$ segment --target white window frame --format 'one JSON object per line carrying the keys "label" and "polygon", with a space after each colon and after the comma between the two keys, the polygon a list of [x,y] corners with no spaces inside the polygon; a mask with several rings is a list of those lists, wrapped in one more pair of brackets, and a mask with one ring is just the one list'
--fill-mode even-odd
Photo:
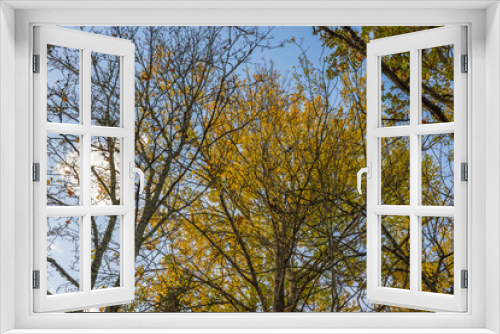
{"label": "white window frame", "polygon": [[[238,2],[233,4],[216,2],[187,2],[77,1],[11,1],[0,3],[0,224],[0,297],[0,331],[16,333],[65,333],[77,333],[73,329],[87,329],[85,333],[141,333],[147,328],[157,329],[157,333],[181,332],[185,333],[230,332],[292,333],[415,333],[415,328],[424,333],[500,333],[500,260],[500,228],[500,137],[498,129],[500,122],[500,12],[497,1],[430,2],[340,1],[325,2],[301,1]],[[469,111],[468,125],[469,165],[468,216],[469,223],[468,264],[469,272],[468,311],[464,313],[405,314],[33,314],[33,294],[31,289],[32,249],[32,184],[30,180],[33,130],[31,88],[32,27],[37,24],[72,25],[371,25],[418,25],[463,24],[469,27]],[[488,267],[484,259],[488,253]]]}
{"label": "white window frame", "polygon": [[[134,191],[135,135],[135,45],[127,40],[56,27],[36,26],[34,30],[34,53],[39,55],[39,73],[33,74],[34,104],[34,162],[39,163],[39,181],[33,184],[34,213],[34,270],[39,270],[39,289],[34,289],[34,312],[70,311],[130,303],[134,299],[135,287],[134,234],[135,224]],[[80,56],[79,94],[80,124],[55,123],[47,122],[47,45],[54,45],[79,50]],[[79,281],[80,289],[76,292],[47,296],[47,232],[46,222],[48,217],[79,217]],[[47,134],[66,134],[77,135],[81,138],[79,154],[81,197],[79,205],[73,206],[47,206]],[[91,93],[91,59],[92,51],[120,57],[120,112],[119,127],[92,126]],[[109,216],[115,215],[120,217],[119,231],[120,251],[120,286],[93,290],[91,286],[91,216]],[[120,152],[119,161],[120,205],[91,205],[91,144],[93,136],[110,137],[119,139]]]}
{"label": "white window frame", "polygon": [[[462,73],[461,55],[466,55],[466,27],[456,25],[373,40],[367,46],[367,163],[370,169],[367,181],[367,296],[371,303],[406,307],[427,310],[455,311],[462,312],[467,310],[466,299],[468,290],[461,288],[461,270],[467,270],[467,240],[466,236],[467,220],[467,182],[461,180],[460,163],[467,163],[467,130],[466,126],[467,104],[467,73]],[[422,124],[421,90],[422,66],[422,50],[447,45],[454,45],[454,105],[453,109],[454,121],[446,123]],[[421,291],[422,263],[422,246],[421,219],[426,216],[431,217],[453,217],[454,291],[453,295]],[[422,192],[421,168],[422,164],[421,135],[445,134],[454,133],[454,163],[455,167],[454,184],[454,206],[426,206],[421,204]],[[381,57],[389,55],[399,54],[407,51],[410,56],[410,106],[409,110],[410,124],[403,126],[382,126],[381,117]],[[382,215],[404,216],[409,218],[410,250],[410,284],[408,290],[381,286],[381,263],[382,259],[381,246],[382,237],[381,228]],[[409,205],[382,205],[382,139],[392,137],[405,137],[409,139],[410,156],[409,161],[410,172],[409,177]]]}

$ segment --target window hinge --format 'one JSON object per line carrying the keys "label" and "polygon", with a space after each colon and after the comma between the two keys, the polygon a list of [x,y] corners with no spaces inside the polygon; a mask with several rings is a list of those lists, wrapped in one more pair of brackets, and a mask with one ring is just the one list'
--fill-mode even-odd
{"label": "window hinge", "polygon": [[468,55],[463,54],[462,56],[461,54],[461,73],[468,73]]}
{"label": "window hinge", "polygon": [[466,163],[461,163],[461,181],[468,181],[468,164]]}
{"label": "window hinge", "polygon": [[40,55],[36,54],[34,54],[33,57],[33,73],[40,73]]}
{"label": "window hinge", "polygon": [[33,273],[33,281],[32,285],[33,289],[40,289],[40,271],[38,270],[34,270]]}
{"label": "window hinge", "polygon": [[461,288],[463,289],[467,289],[468,287],[468,271],[466,270],[461,270]]}
{"label": "window hinge", "polygon": [[40,181],[40,165],[39,163],[35,163],[33,164],[32,175],[33,173],[32,177],[33,181],[38,182]]}

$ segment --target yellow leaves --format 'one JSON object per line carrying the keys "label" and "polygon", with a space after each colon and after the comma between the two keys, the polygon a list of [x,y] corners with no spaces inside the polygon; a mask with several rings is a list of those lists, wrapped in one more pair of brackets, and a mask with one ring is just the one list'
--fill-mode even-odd
{"label": "yellow leaves", "polygon": [[[352,50],[348,44],[337,43],[336,56],[328,75],[341,83],[338,97],[326,96],[321,76],[312,66],[285,82],[278,72],[264,69],[248,71],[245,80],[236,77],[222,87],[199,91],[201,74],[209,81],[217,74],[204,67],[210,64],[195,60],[183,74],[178,63],[168,63],[169,49],[157,47],[151,75],[145,72],[137,74],[157,95],[138,96],[138,113],[146,116],[147,122],[142,124],[139,144],[145,146],[144,160],[163,161],[170,157],[171,149],[159,134],[171,136],[174,148],[180,138],[188,140],[189,151],[174,159],[167,179],[153,178],[153,190],[162,187],[161,193],[166,199],[155,211],[145,230],[148,239],[143,242],[141,252],[162,252],[162,263],[153,269],[139,266],[137,270],[137,303],[150,302],[160,309],[172,312],[174,306],[195,311],[232,311],[241,310],[226,301],[223,293],[233,296],[251,310],[260,310],[262,303],[254,285],[247,281],[251,271],[244,254],[242,244],[246,246],[266,302],[272,306],[274,275],[279,268],[274,261],[278,246],[293,250],[289,265],[305,280],[308,269],[299,267],[309,259],[324,261],[331,255],[336,260],[345,256],[349,258],[340,264],[336,274],[344,280],[337,289],[347,289],[332,302],[331,289],[316,284],[332,281],[332,273],[325,271],[318,282],[295,282],[303,289],[303,295],[314,299],[315,311],[330,311],[331,306],[338,302],[342,311],[359,311],[361,307],[353,296],[363,284],[364,263],[343,246],[360,247],[354,251],[363,253],[364,232],[349,230],[349,239],[342,239],[343,229],[352,220],[362,221],[361,198],[355,193],[356,171],[365,164],[366,82],[364,53]],[[393,185],[401,185],[401,179],[407,176],[404,147],[398,145],[391,154],[397,158],[391,171],[395,175]],[[372,35],[385,36],[398,30],[363,28],[361,37],[367,41]],[[391,63],[401,78],[408,67],[408,59],[400,58]],[[198,148],[200,153],[170,194],[168,188],[194,157]],[[201,112],[191,115],[191,126],[185,127],[181,119],[185,112],[194,106]],[[146,107],[145,98],[158,96],[155,108]],[[429,261],[422,267],[430,273],[436,270],[435,261]],[[292,290],[291,277],[285,281],[286,295]],[[207,141],[201,147],[196,140],[202,138],[205,130]],[[149,213],[148,208],[139,209],[140,218]],[[431,245],[428,252],[438,253],[438,247]],[[446,86],[440,91],[452,93],[452,86]],[[403,230],[395,237],[402,239],[408,234]],[[405,275],[396,272],[394,277],[400,281]],[[296,237],[297,244],[285,244]],[[182,85],[183,80],[189,83],[185,89]],[[440,231],[444,238],[450,232]],[[150,120],[153,112],[158,119]],[[406,247],[398,255],[406,254]]]}
{"label": "yellow leaves", "polygon": [[[179,220],[164,223],[164,231],[176,231],[168,236],[170,244],[164,259],[164,268],[141,282],[139,296],[160,303],[172,297],[172,293],[184,289],[175,298],[180,304],[193,305],[203,305],[222,297],[213,289],[202,284],[191,287],[185,273],[202,271],[206,277],[229,293],[238,295],[238,299],[252,308],[260,303],[254,288],[239,275],[215,246],[227,251],[234,262],[242,266],[244,272],[249,271],[240,243],[242,237],[262,282],[272,282],[272,255],[268,249],[276,241],[270,221],[274,219],[279,222],[288,219],[281,211],[289,210],[288,205],[297,205],[299,213],[309,219],[313,226],[321,208],[312,204],[319,200],[318,193],[313,190],[326,184],[325,192],[333,192],[331,179],[320,179],[321,175],[333,178],[337,167],[335,159],[339,152],[350,150],[357,156],[363,153],[362,147],[357,151],[345,145],[351,141],[361,142],[357,125],[349,115],[336,120],[336,112],[326,109],[326,103],[319,90],[311,97],[299,86],[286,92],[280,87],[278,74],[261,72],[250,78],[248,83],[240,88],[238,96],[222,110],[219,104],[209,101],[204,105],[207,110],[221,111],[219,116],[212,118],[209,113],[203,115],[199,122],[205,126],[211,125],[207,136],[214,143],[203,148],[204,165],[188,174],[189,180],[207,182],[210,187],[206,196],[192,204]],[[228,305],[211,305],[198,308],[205,311],[235,311]],[[197,138],[198,127],[190,127],[187,132],[187,139]],[[272,295],[272,284],[268,286],[263,283],[261,287],[266,296]],[[156,246],[149,239],[143,246],[145,250],[154,250]],[[350,108],[342,106],[341,113],[355,112]],[[229,213],[225,213],[222,207],[222,199],[229,208]],[[300,247],[309,247],[309,242],[302,240]],[[152,219],[152,229],[160,217]],[[294,189],[303,189],[299,197]],[[151,132],[157,132],[156,126],[151,126]],[[172,125],[172,129],[179,130],[178,125]],[[180,194],[188,194],[187,187]],[[270,200],[266,203],[263,192]],[[283,192],[289,194],[286,200]],[[328,309],[326,304],[320,307]]]}

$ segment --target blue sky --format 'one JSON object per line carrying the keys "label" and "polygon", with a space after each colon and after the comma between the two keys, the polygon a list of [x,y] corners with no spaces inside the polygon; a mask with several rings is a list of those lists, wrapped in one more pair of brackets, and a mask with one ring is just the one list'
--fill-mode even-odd
{"label": "blue sky", "polygon": [[[281,41],[288,40],[295,38],[295,41],[302,46],[303,50],[306,51],[309,59],[314,64],[318,64],[324,48],[318,36],[313,36],[313,26],[274,26],[270,35],[272,44],[277,44]],[[262,60],[274,60],[274,68],[281,71],[283,75],[286,71],[292,72],[293,67],[299,64],[298,59],[301,55],[302,51],[298,46],[292,43],[285,43],[283,47],[263,50],[256,50],[252,57],[252,62],[256,64],[263,64]],[[80,30],[79,26],[69,26],[64,28]],[[328,48],[323,56],[329,54]],[[269,27],[262,27],[264,30]]]}
{"label": "blue sky", "polygon": [[[302,45],[302,47],[307,53],[309,60],[314,64],[319,63],[323,47],[318,35],[313,37],[313,30],[312,26],[275,26],[271,34],[274,39],[274,43],[285,40],[289,40],[294,37],[297,43]],[[262,63],[262,59],[274,61],[274,68],[278,70],[283,74],[287,71],[291,72],[294,66],[299,64],[298,59],[301,55],[302,51],[298,46],[292,43],[285,43],[283,47],[269,50],[257,51],[252,58],[253,62],[258,63]],[[327,50],[326,54],[330,53]]]}

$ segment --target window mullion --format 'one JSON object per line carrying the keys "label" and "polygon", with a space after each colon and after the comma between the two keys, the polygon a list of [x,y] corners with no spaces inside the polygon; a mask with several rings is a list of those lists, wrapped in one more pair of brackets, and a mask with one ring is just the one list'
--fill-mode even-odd
{"label": "window mullion", "polygon": [[[416,108],[416,117],[413,117],[415,122],[412,129],[415,136],[416,144],[413,154],[415,158],[417,166],[414,168],[416,172],[416,185],[414,185],[416,194],[416,204],[420,207],[422,203],[422,135],[418,130],[422,129],[421,121],[423,117],[422,112],[422,49],[417,49],[415,53],[417,60],[417,65],[416,69],[417,75],[415,79],[416,83],[416,87],[415,89],[417,93],[415,102]],[[416,222],[417,227],[417,231],[415,235],[414,243],[416,247],[416,265],[416,290],[420,292],[422,285],[422,223],[422,213],[417,218]],[[415,215],[418,212],[412,211]]]}
{"label": "window mullion", "polygon": [[[83,144],[82,149],[82,178],[81,182],[82,190],[82,204],[86,211],[83,221],[81,245],[82,267],[82,283],[83,287],[82,291],[90,294],[91,288],[91,218],[90,211],[91,191],[90,187],[91,179],[91,132],[87,131],[83,136],[82,140]],[[82,99],[81,113],[82,125],[89,129],[91,122],[91,50],[88,48],[83,49],[82,66]]]}
{"label": "window mullion", "polygon": [[[79,260],[80,283],[79,288],[80,292],[89,292],[90,290],[86,283],[87,279],[87,270],[84,268],[89,268],[87,262],[88,260],[85,255],[87,252],[87,247],[85,242],[88,233],[85,229],[88,213],[79,218],[79,226],[80,250],[79,248],[81,262]],[[82,145],[79,159],[80,171],[79,179],[81,195],[79,204],[84,208],[87,203],[85,200],[88,189],[85,188],[86,177],[84,175],[86,170],[86,166],[85,164],[89,158],[86,154],[87,153],[86,146],[86,141],[87,137],[85,131],[80,139]],[[86,124],[82,116],[84,115],[84,107],[87,102],[82,100],[86,96],[84,91],[85,89],[83,75],[79,75],[79,94],[80,98],[79,102],[80,118],[80,126]],[[79,64],[80,74],[85,74],[85,65],[84,52],[80,50]]]}
{"label": "window mullion", "polygon": [[91,172],[90,168],[91,164],[90,158],[91,154],[91,134],[90,130],[91,120],[91,50],[87,48],[83,50],[82,79],[82,95],[81,102],[82,100],[81,112],[82,124],[87,130],[83,136],[82,159],[82,204],[85,208],[90,209],[90,202],[91,198],[90,193],[90,186]]}
{"label": "window mullion", "polygon": [[420,262],[419,243],[420,237],[419,218],[415,212],[416,208],[420,202],[420,180],[419,176],[420,172],[420,158],[419,154],[420,138],[414,131],[419,122],[419,85],[420,59],[418,49],[410,49],[410,126],[411,130],[410,137],[410,207],[411,211],[410,216],[410,290],[412,294],[419,291]]}

